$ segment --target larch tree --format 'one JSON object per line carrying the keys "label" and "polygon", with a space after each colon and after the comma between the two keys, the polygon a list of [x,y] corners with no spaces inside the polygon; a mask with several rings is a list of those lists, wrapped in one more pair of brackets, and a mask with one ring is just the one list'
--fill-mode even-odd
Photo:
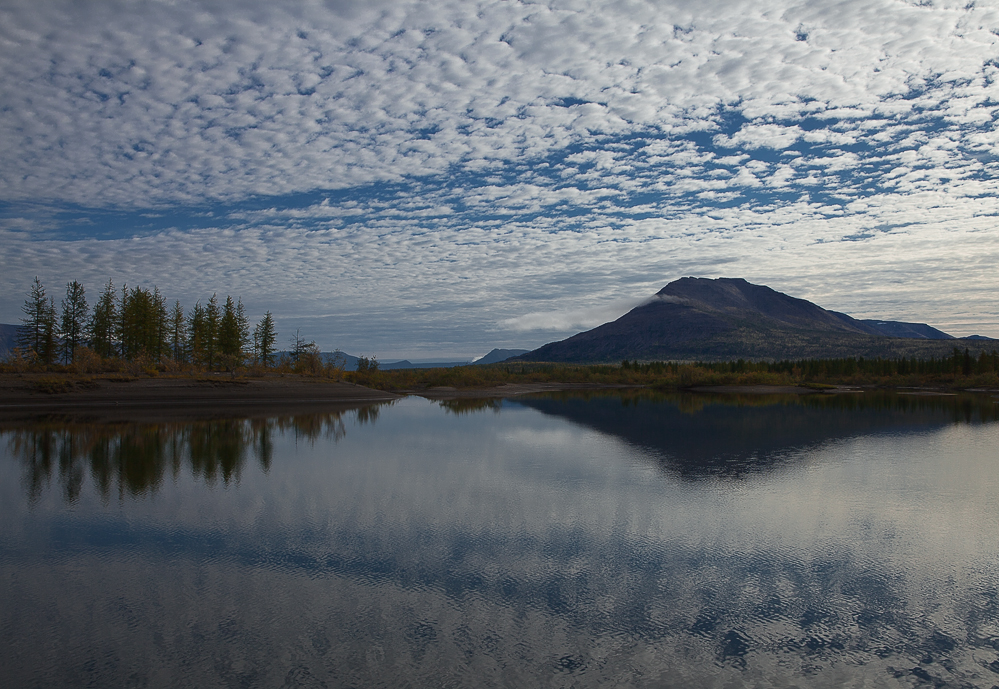
{"label": "larch tree", "polygon": [[222,309],[218,333],[218,346],[219,356],[225,367],[230,370],[236,367],[241,359],[242,351],[242,339],[236,306],[230,296],[228,296]]}
{"label": "larch tree", "polygon": [[85,290],[82,284],[75,280],[67,285],[66,297],[62,300],[62,309],[60,333],[62,338],[62,348],[64,360],[70,363],[75,362],[76,351],[84,342],[89,310],[85,295]]}
{"label": "larch tree", "polygon": [[250,336],[249,323],[244,306],[238,297],[236,307],[236,319],[239,336],[239,347],[241,359],[245,360],[249,353],[250,343]]}
{"label": "larch tree", "polygon": [[255,355],[262,364],[266,367],[270,365],[274,354],[277,335],[274,320],[270,311],[268,311],[255,327],[253,335],[255,350]]}
{"label": "larch tree", "polygon": [[188,339],[188,329],[183,309],[179,300],[177,300],[172,309],[169,316],[169,323],[170,347],[172,358],[176,361],[180,362],[186,359]]}
{"label": "larch tree", "polygon": [[118,304],[113,281],[109,279],[102,294],[99,298],[92,311],[87,333],[93,350],[102,357],[108,358],[117,355]]}
{"label": "larch tree", "polygon": [[25,314],[21,321],[21,327],[18,338],[18,345],[26,350],[32,351],[41,358],[45,360],[46,339],[48,330],[52,330],[54,340],[54,314],[50,314],[49,306],[50,302],[46,295],[46,291],[39,278],[36,276],[21,311]]}
{"label": "larch tree", "polygon": [[192,309],[188,318],[187,325],[189,339],[188,342],[188,351],[192,362],[196,364],[206,364],[207,358],[205,340],[206,336],[205,317],[205,310],[199,300]]}
{"label": "larch tree", "polygon": [[218,354],[218,341],[221,312],[218,303],[217,294],[213,294],[208,303],[204,309],[204,342],[205,362],[210,371],[214,368],[217,362]]}

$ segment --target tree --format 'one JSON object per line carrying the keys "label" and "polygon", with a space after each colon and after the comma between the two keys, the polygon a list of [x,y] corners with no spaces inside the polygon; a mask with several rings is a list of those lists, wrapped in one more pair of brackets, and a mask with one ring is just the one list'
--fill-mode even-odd
{"label": "tree", "polygon": [[204,308],[199,301],[194,306],[188,318],[188,331],[189,335],[188,346],[188,351],[192,361],[197,364],[203,364],[206,360],[207,356],[205,352],[205,319]]}
{"label": "tree", "polygon": [[171,347],[169,315],[165,296],[154,285],[153,298],[153,313],[155,320],[155,339],[153,355],[157,362],[161,357],[169,355]]}
{"label": "tree", "polygon": [[268,311],[256,326],[253,334],[255,351],[255,355],[265,367],[269,366],[273,356],[277,335],[275,328],[274,320],[270,311]]}
{"label": "tree", "polygon": [[[236,306],[232,301],[231,296],[227,296],[219,323],[218,346],[220,359],[225,362],[226,367],[231,370],[241,362],[246,339],[243,332],[246,325],[240,323],[242,305]],[[245,314],[241,316],[245,322]]]}
{"label": "tree", "polygon": [[219,335],[221,312],[218,303],[217,295],[213,294],[207,305],[203,306],[199,300],[188,317],[188,323],[189,342],[188,349],[192,362],[206,367],[210,370],[214,368],[217,362],[219,351]]}
{"label": "tree", "polygon": [[293,363],[297,363],[300,357],[310,346],[316,344],[313,342],[307,342],[300,334],[300,329],[296,329],[295,333],[291,338],[292,349],[290,353],[290,357]]}
{"label": "tree", "polygon": [[88,333],[92,349],[99,355],[106,358],[116,356],[118,309],[116,294],[113,282],[109,279],[105,288],[94,307],[88,327]]}
{"label": "tree", "polygon": [[89,310],[86,300],[84,286],[75,280],[67,285],[67,293],[62,302],[61,333],[63,340],[63,354],[66,361],[70,363],[74,361],[77,348],[82,345],[87,325],[87,318]]}
{"label": "tree", "polygon": [[55,352],[50,350],[54,349],[55,341],[55,325],[54,302],[46,297],[46,290],[37,276],[29,291],[29,295],[22,307],[22,311],[25,315],[21,320],[22,325],[18,339],[18,345],[25,349],[32,351],[46,363],[50,363]]}
{"label": "tree", "polygon": [[370,357],[362,355],[357,358],[356,370],[360,373],[364,374],[377,372],[380,364],[374,356]]}
{"label": "tree", "polygon": [[218,355],[218,340],[221,315],[218,303],[217,294],[213,294],[204,310],[204,343],[205,363],[210,370],[214,369]]}
{"label": "tree", "polygon": [[54,299],[50,296],[46,313],[43,333],[42,348],[39,352],[43,361],[47,365],[52,364],[56,359],[58,351],[57,317]]}
{"label": "tree", "polygon": [[187,323],[181,303],[177,299],[169,317],[169,341],[172,358],[178,362],[186,360],[188,334]]}
{"label": "tree", "polygon": [[123,287],[120,318],[121,355],[128,360],[143,356],[157,360],[165,352],[167,345],[167,313],[164,299],[157,289],[152,292],[146,289],[135,288],[130,291]]}
{"label": "tree", "polygon": [[241,298],[238,297],[236,307],[236,320],[239,337],[239,343],[240,355],[243,359],[249,354],[250,338],[249,322]]}

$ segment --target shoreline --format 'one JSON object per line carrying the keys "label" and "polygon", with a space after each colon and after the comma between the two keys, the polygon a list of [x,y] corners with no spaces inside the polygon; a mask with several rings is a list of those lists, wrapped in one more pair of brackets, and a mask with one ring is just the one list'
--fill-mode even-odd
{"label": "shoreline", "polygon": [[[44,419],[89,422],[172,421],[239,417],[248,418],[321,412],[334,412],[416,396],[433,401],[464,399],[509,398],[547,392],[590,392],[651,389],[642,385],[571,383],[511,383],[495,386],[471,388],[438,387],[416,390],[382,391],[351,383],[293,375],[278,374],[261,377],[232,378],[224,375],[189,377],[150,377],[128,378],[116,376],[77,379],[43,374],[0,374],[0,424]],[[844,385],[822,388],[788,385],[721,385],[692,387],[680,391],[701,394],[734,395],[798,395],[863,393],[870,388]],[[956,391],[919,388],[892,388],[898,393],[912,395],[953,395]],[[973,392],[993,394],[999,391],[978,390]]]}
{"label": "shoreline", "polygon": [[[0,423],[44,419],[76,420],[83,422],[147,421],[180,421],[218,418],[271,416],[322,411],[337,411],[396,400],[403,396],[348,383],[292,376],[271,376],[260,378],[198,377],[164,377],[128,379],[111,377],[74,380],[41,375],[25,377],[14,375],[0,375]],[[53,380],[63,384],[52,383],[47,392],[46,385]]]}

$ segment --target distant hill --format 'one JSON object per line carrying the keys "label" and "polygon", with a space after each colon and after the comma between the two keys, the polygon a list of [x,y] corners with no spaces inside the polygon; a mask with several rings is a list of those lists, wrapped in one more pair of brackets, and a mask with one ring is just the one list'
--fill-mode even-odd
{"label": "distant hill", "polygon": [[[468,365],[469,361],[451,362],[422,362],[414,363],[407,360],[378,362],[379,370],[407,369],[422,368],[445,368]],[[359,357],[342,352],[338,353],[344,363],[344,369],[350,371],[356,371]],[[334,352],[322,352],[321,355],[325,358],[330,358],[334,356]],[[291,354],[285,351],[277,352],[278,357]]]}
{"label": "distant hill", "polygon": [[517,349],[501,349],[495,348],[486,355],[472,363],[476,365],[482,365],[502,362],[510,358],[526,354],[531,350]]}
{"label": "distant hill", "polygon": [[379,363],[379,369],[383,370],[404,369],[441,368],[449,368],[469,365],[469,361],[437,362],[418,362],[414,363],[406,360],[384,363]]}
{"label": "distant hill", "polygon": [[972,335],[962,339],[973,340],[979,340],[996,341],[995,338],[984,336],[979,335],[975,334],[977,335]]}
{"label": "distant hill", "polygon": [[953,336],[925,324],[876,320],[863,320],[862,322],[874,328],[884,335],[890,337],[925,339],[955,339]]}
{"label": "distant hill", "polygon": [[945,356],[956,346],[967,346],[977,352],[985,342],[953,339],[930,326],[886,321],[862,321],[739,278],[708,279],[687,277],[671,282],[649,300],[616,320],[558,342],[553,342],[516,359],[524,361],[583,362],[616,362],[624,359],[653,360],[695,360],[821,358],[856,356]]}
{"label": "distant hill", "polygon": [[0,324],[0,357],[7,356],[17,345],[17,334],[21,326],[12,324]]}

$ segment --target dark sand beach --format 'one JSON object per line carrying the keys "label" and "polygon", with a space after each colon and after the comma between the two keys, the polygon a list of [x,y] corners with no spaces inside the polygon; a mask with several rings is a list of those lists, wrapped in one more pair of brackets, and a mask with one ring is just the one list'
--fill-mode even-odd
{"label": "dark sand beach", "polygon": [[354,384],[295,376],[270,376],[257,378],[220,376],[135,378],[98,377],[82,379],[40,374],[8,375],[0,376],[0,421],[8,422],[46,417],[91,421],[158,420],[180,420],[282,414],[348,407],[397,399],[401,395],[375,390]]}

